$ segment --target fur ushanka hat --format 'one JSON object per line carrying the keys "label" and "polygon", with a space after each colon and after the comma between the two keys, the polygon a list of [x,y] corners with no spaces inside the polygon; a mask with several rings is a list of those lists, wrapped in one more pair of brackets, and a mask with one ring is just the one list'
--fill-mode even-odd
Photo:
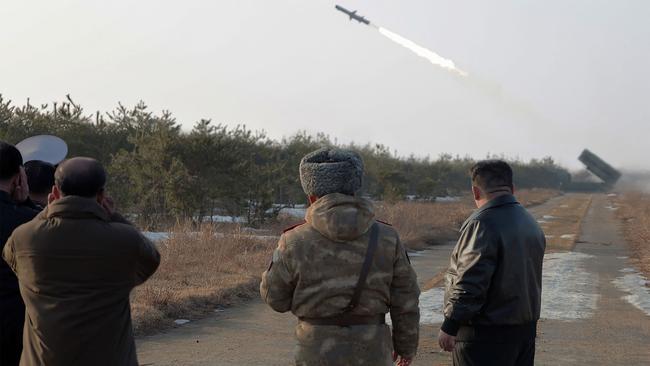
{"label": "fur ushanka hat", "polygon": [[360,155],[353,151],[345,150],[334,148],[323,148],[310,153],[303,157],[300,164],[300,178],[303,189],[306,194],[321,197],[334,193],[340,193],[349,195],[353,195],[361,189],[364,169],[363,161]]}

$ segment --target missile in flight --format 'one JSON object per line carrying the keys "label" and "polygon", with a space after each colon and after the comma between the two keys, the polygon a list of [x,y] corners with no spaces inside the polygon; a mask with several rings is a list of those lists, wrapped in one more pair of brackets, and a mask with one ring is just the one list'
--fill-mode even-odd
{"label": "missile in flight", "polygon": [[351,11],[346,9],[339,5],[335,5],[335,9],[349,16],[350,21],[354,20],[377,29],[379,33],[400,45],[412,51],[417,55],[426,59],[433,64],[444,69],[454,72],[463,77],[469,76],[466,72],[456,67],[454,62],[439,55],[431,50],[419,45],[408,39],[390,31],[387,29],[372,23],[367,19],[361,15],[357,15],[357,11]]}
{"label": "missile in flight", "polygon": [[337,5],[335,5],[336,10],[340,11],[344,13],[349,16],[350,21],[355,20],[361,23],[368,25],[370,25],[370,21],[368,20],[364,17],[356,14],[357,13],[356,9],[355,11],[351,11],[346,9],[341,6]]}

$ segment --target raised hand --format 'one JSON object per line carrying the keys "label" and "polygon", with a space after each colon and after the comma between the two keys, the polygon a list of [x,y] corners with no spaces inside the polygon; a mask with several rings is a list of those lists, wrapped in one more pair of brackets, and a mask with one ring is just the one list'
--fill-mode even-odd
{"label": "raised hand", "polygon": [[109,196],[107,195],[103,197],[103,199],[100,204],[108,214],[110,216],[114,215],[115,209],[115,205],[114,200]]}
{"label": "raised hand", "polygon": [[14,189],[12,193],[12,197],[16,203],[23,203],[28,199],[29,195],[29,189],[27,177],[24,169],[21,165],[18,178],[15,184]]}

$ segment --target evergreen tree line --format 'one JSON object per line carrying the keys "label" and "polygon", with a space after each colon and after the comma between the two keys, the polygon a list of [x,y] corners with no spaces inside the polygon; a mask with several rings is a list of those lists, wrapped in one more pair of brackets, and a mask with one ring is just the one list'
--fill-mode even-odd
{"label": "evergreen tree line", "polygon": [[[189,132],[181,130],[180,124],[169,111],[154,113],[142,102],[131,108],[120,105],[111,112],[88,114],[68,96],[66,101],[51,104],[15,106],[0,95],[0,139],[14,144],[28,137],[40,134],[53,134],[65,140],[69,148],[69,156],[85,156],[97,158],[106,166],[109,173],[109,191],[123,211],[133,214],[143,226],[152,227],[169,220],[219,215],[246,216],[250,223],[261,222],[277,204],[291,205],[305,202],[298,175],[298,167],[301,157],[307,153],[323,146],[337,146],[357,150],[363,157],[366,169],[363,193],[377,200],[399,200],[409,196],[425,199],[463,193],[468,189],[468,169],[474,161],[470,158],[441,155],[435,159],[414,157],[397,157],[387,146],[374,144],[341,146],[324,134],[312,135],[302,132],[278,141],[268,137],[262,132],[252,131],[242,125],[231,127],[204,119],[197,122]],[[570,179],[567,171],[547,157],[540,160],[512,161],[517,185],[522,188],[562,188]]]}

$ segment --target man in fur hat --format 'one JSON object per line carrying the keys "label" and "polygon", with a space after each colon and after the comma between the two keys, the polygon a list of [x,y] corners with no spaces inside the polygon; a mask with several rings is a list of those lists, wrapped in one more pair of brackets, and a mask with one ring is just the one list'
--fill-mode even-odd
{"label": "man in fur hat", "polygon": [[[372,203],[356,195],[362,186],[363,164],[361,157],[355,152],[337,149],[321,149],[304,156],[300,165],[301,183],[311,205],[308,210],[303,224],[287,229],[281,237],[268,270],[264,272],[261,285],[261,296],[270,307],[279,312],[291,311],[299,320],[296,330],[297,344],[295,365],[392,365],[395,359],[401,365],[409,365],[416,353],[419,334],[419,289],[414,271],[397,233],[390,225],[375,220]],[[391,313],[392,331],[385,323],[385,315]]]}

